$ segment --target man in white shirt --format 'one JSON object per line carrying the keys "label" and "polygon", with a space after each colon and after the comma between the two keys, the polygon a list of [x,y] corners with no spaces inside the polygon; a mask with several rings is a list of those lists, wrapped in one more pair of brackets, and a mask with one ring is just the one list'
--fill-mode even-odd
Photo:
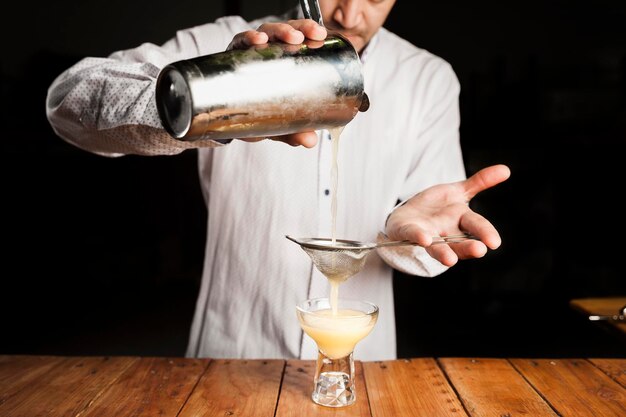
{"label": "man in white shirt", "polygon": [[[175,140],[164,131],[155,104],[155,82],[161,68],[170,62],[276,40],[296,44],[306,39],[323,40],[327,29],[303,18],[298,7],[283,16],[271,16],[250,22],[233,15],[211,23],[180,31],[162,46],[147,43],[133,49],[116,52],[106,58],[86,58],[62,73],[49,88],[46,114],[57,135],[78,147],[104,156],[177,154],[191,148],[197,148],[201,186],[208,210],[204,270],[186,356],[240,358],[316,358],[316,345],[300,331],[294,305],[308,298],[328,296],[329,286],[304,251],[284,236],[329,236],[331,232],[331,144],[327,131],[307,132],[264,140],[236,140],[226,145],[208,140],[188,142]],[[340,297],[367,300],[380,306],[380,316],[372,333],[358,344],[354,354],[361,360],[383,360],[397,357],[392,279],[392,267],[411,275],[436,277],[460,259],[477,258],[500,245],[499,234],[490,222],[470,209],[469,202],[477,193],[506,180],[511,172],[503,165],[488,166],[466,180],[459,136],[459,83],[449,63],[382,28],[395,0],[320,0],[325,28],[342,32],[359,52],[363,65],[365,89],[371,104],[367,112],[357,114],[340,136],[336,229],[337,238],[371,241],[378,239],[410,240],[421,245],[376,250],[368,256],[366,268],[340,286]],[[431,246],[432,237],[463,233],[470,233],[481,240]]]}

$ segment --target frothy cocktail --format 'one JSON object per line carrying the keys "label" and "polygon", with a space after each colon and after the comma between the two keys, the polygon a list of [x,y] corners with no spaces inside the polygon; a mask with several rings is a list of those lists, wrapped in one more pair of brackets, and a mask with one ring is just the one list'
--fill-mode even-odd
{"label": "frothy cocktail", "polygon": [[297,306],[297,316],[303,331],[316,342],[319,351],[318,356],[312,396],[313,401],[321,405],[332,407],[340,407],[352,404],[356,398],[354,383],[354,372],[353,351],[357,343],[368,335],[372,330],[378,318],[378,306],[367,302],[343,299],[338,299],[336,313],[331,307],[329,298],[318,298],[304,301]]}
{"label": "frothy cocktail", "polygon": [[373,328],[376,321],[376,316],[361,311],[348,309],[338,309],[336,313],[329,309],[324,309],[313,312],[306,313],[299,311],[298,316],[301,326],[305,333],[315,341],[319,350],[331,359],[338,359],[347,356],[353,351],[356,344],[370,333]]}

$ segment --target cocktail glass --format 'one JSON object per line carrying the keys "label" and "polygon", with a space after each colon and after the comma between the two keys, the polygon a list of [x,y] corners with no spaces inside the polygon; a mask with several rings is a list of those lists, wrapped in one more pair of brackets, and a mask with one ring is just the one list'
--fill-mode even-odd
{"label": "cocktail glass", "polygon": [[369,302],[344,299],[338,299],[336,313],[333,312],[329,298],[316,298],[304,301],[297,305],[297,316],[303,331],[314,340],[318,348],[318,355],[314,380],[314,387],[311,397],[315,403],[329,407],[343,407],[354,403],[356,399],[355,380],[355,371],[353,353],[356,344],[371,332],[377,320],[379,310],[377,306]]}

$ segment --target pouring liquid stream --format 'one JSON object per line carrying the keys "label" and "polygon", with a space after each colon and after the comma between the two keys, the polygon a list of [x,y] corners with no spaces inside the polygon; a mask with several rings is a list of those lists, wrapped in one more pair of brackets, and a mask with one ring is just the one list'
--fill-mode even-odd
{"label": "pouring liquid stream", "polygon": [[[331,244],[336,245],[336,228],[337,206],[338,178],[338,160],[339,142],[341,134],[345,127],[344,125],[328,129],[331,138],[332,150],[331,173]],[[327,275],[330,285],[330,295],[329,297],[333,316],[338,314],[338,299],[339,285],[341,284],[341,280]]]}

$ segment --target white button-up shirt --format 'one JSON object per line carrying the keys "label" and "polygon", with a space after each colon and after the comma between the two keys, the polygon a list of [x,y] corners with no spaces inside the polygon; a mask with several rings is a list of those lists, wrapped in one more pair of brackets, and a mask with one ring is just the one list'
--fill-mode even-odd
{"label": "white button-up shirt", "polygon": [[[263,19],[249,23],[238,17],[225,17],[213,23],[179,31],[175,38],[161,46],[147,43],[133,49],[116,52],[106,58],[85,58],[64,72],[49,87],[46,113],[55,132],[62,138],[87,151],[111,157],[128,154],[151,155],[173,155],[194,147],[198,150],[199,172],[203,194],[208,208],[204,269],[186,356],[222,358],[315,358],[318,352],[313,341],[301,331],[295,312],[295,305],[308,298],[329,296],[329,283],[315,268],[307,254],[284,236],[330,237],[331,233],[331,142],[327,131],[319,131],[320,139],[315,149],[296,148],[274,141],[248,143],[236,140],[225,146],[209,141],[184,142],[173,139],[163,130],[155,105],[155,82],[161,68],[170,62],[225,50],[234,34],[257,27]],[[345,128],[339,141],[336,238],[375,241],[394,205],[431,185],[466,178],[459,138],[459,83],[449,63],[425,50],[420,49],[383,28],[379,30],[362,55],[365,90],[372,104],[367,112],[359,113]],[[340,286],[339,297],[371,301],[379,306],[379,317],[372,333],[356,345],[355,358],[362,360],[383,360],[397,357],[392,278],[392,267],[412,275],[435,276],[447,269],[418,247],[395,247],[369,253],[365,269]]]}

